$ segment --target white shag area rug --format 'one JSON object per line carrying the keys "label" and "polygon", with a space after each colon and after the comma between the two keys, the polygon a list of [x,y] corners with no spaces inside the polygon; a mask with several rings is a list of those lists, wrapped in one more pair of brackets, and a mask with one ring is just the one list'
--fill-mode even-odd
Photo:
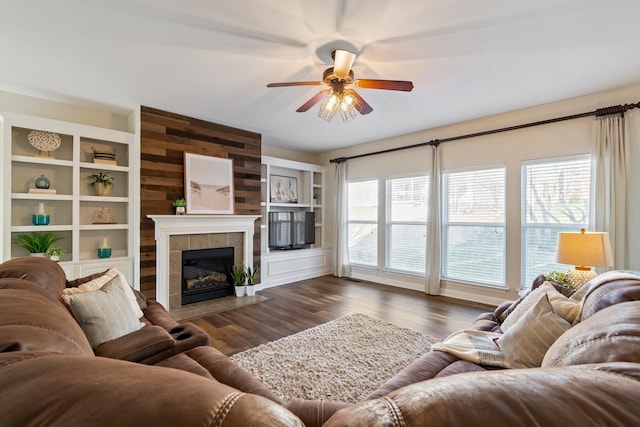
{"label": "white shag area rug", "polygon": [[356,313],[242,352],[232,356],[231,359],[256,376],[282,399],[287,402],[300,399],[321,399],[354,403],[360,401],[419,356],[430,351],[431,347],[438,339],[361,314]]}

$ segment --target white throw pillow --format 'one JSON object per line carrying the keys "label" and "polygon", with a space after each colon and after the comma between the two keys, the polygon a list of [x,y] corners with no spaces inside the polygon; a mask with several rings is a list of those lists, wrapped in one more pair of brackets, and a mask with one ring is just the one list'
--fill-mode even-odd
{"label": "white throw pillow", "polygon": [[89,292],[98,290],[109,283],[115,283],[119,286],[123,287],[127,296],[127,300],[136,314],[138,319],[144,316],[141,310],[134,293],[131,287],[128,283],[124,275],[120,271],[115,268],[110,268],[102,275],[88,282],[82,284],[77,287],[71,287],[63,289],[63,295],[73,295],[85,292]]}
{"label": "white throw pillow", "polygon": [[64,295],[63,297],[88,339],[93,350],[104,343],[138,330],[144,326],[139,319],[128,301],[127,289],[128,285],[122,286],[119,281],[112,280],[97,290],[78,293],[71,295]]}

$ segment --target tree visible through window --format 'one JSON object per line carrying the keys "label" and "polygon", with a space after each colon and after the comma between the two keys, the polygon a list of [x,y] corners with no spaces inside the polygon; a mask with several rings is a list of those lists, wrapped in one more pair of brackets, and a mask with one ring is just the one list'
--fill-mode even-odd
{"label": "tree visible through window", "polygon": [[591,190],[591,162],[588,156],[581,156],[541,162],[530,162],[522,165],[522,213],[523,217],[522,258],[522,288],[529,288],[534,278],[540,274],[546,274],[552,271],[565,271],[572,267],[555,263],[557,235],[561,231],[577,231],[581,228],[588,228]]}
{"label": "tree visible through window", "polygon": [[449,279],[500,286],[504,286],[505,260],[505,167],[443,173],[443,191],[442,276]]}

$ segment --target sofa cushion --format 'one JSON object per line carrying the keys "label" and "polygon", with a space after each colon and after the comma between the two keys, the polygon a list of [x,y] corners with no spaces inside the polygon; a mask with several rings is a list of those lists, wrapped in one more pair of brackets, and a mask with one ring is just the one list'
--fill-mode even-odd
{"label": "sofa cushion", "polygon": [[111,281],[95,291],[89,291],[71,295],[64,295],[65,301],[69,306],[73,314],[85,333],[94,350],[103,343],[135,331],[144,326],[139,320],[138,314],[133,310],[127,290],[128,286],[120,281]]}
{"label": "sofa cushion", "polygon": [[113,283],[125,289],[127,300],[136,315],[138,319],[144,316],[133,290],[122,273],[115,268],[111,268],[97,275],[87,276],[93,278],[75,287],[68,287],[63,290],[63,295],[73,295],[85,292],[89,292],[98,290],[109,283]]}
{"label": "sofa cushion", "polygon": [[617,304],[599,311],[592,316],[573,327],[562,335],[549,349],[542,362],[542,367],[552,367],[621,361],[628,362],[640,362],[640,301],[631,301]]}
{"label": "sofa cushion", "polygon": [[57,301],[53,301],[42,295],[27,289],[0,289],[0,352],[17,351],[41,351],[54,352],[75,355],[94,355],[90,345],[82,330],[65,307]]}
{"label": "sofa cushion", "polygon": [[526,368],[539,367],[548,349],[556,340],[562,334],[572,326],[568,322],[554,312],[547,294],[545,294],[506,332],[495,341],[508,360],[511,368]]}

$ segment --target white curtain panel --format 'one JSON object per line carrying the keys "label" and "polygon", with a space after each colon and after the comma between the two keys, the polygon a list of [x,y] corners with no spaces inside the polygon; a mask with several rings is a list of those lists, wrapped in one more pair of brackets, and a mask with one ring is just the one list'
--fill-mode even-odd
{"label": "white curtain panel", "polygon": [[346,179],[347,173],[347,162],[335,163],[336,201],[334,234],[333,269],[333,274],[338,277],[351,277],[351,269],[349,261],[347,218],[348,212]]}
{"label": "white curtain panel", "polygon": [[441,175],[440,154],[437,146],[431,146],[432,164],[430,175],[429,207],[427,243],[426,254],[426,293],[432,295],[438,295],[440,291],[441,260],[440,256],[441,248],[441,188],[440,179]]}
{"label": "white curtain panel", "polygon": [[595,205],[594,210],[595,230],[609,233],[614,259],[614,269],[629,269],[629,257],[629,174],[630,168],[628,132],[624,116],[618,115],[597,117],[594,121],[592,131],[594,147],[594,156],[596,170],[595,177]]}

